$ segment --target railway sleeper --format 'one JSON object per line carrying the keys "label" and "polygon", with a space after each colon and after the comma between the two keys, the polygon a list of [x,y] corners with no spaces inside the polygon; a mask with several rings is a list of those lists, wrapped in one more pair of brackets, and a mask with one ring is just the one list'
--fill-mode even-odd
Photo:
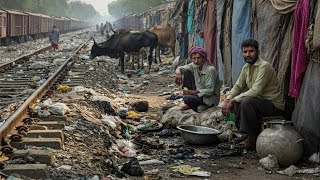
{"label": "railway sleeper", "polygon": [[42,150],[32,149],[28,149],[26,150],[16,150],[11,154],[7,155],[10,159],[11,160],[18,159],[16,158],[27,159],[28,157],[32,157],[34,160],[33,164],[34,163],[39,163],[48,165],[52,165],[55,161],[54,162],[54,158],[52,150]]}
{"label": "railway sleeper", "polygon": [[21,141],[17,142],[10,142],[11,146],[17,149],[25,149],[25,147],[33,146],[40,147],[46,147],[54,149],[62,149],[63,145],[61,139],[59,138],[32,138],[24,137],[26,138],[22,138]]}
{"label": "railway sleeper", "polygon": [[2,173],[7,174],[11,174],[15,173],[19,174],[35,179],[45,179],[49,178],[49,170],[47,165],[45,164],[10,164],[6,166],[5,167],[2,171]]}
{"label": "railway sleeper", "polygon": [[27,132],[27,137],[30,138],[57,138],[61,139],[62,143],[64,140],[64,136],[62,131],[60,130],[31,130]]}

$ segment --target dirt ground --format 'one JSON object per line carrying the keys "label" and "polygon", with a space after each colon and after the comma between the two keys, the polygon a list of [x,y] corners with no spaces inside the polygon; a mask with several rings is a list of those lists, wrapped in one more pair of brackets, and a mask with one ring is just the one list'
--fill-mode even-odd
{"label": "dirt ground", "polygon": [[[113,132],[102,124],[100,120],[102,114],[106,113],[104,109],[91,102],[87,99],[76,100],[71,98],[59,98],[59,95],[55,95],[54,99],[67,104],[72,108],[72,113],[68,115],[68,121],[67,125],[75,129],[65,131],[65,149],[54,152],[58,162],[51,168],[51,179],[84,179],[97,175],[106,179],[123,179],[116,176],[114,172],[115,166],[121,166],[131,159],[120,156],[115,152],[110,151],[112,145],[118,136]],[[155,179],[219,179],[225,180],[234,179],[253,180],[260,179],[264,180],[273,179],[320,179],[320,175],[297,175],[290,177],[269,172],[260,166],[259,159],[254,151],[242,152],[233,155],[213,158],[206,156],[202,159],[188,158],[184,158],[176,159],[171,157],[168,151],[176,149],[180,147],[193,149],[197,153],[204,155],[209,155],[215,152],[220,143],[209,146],[192,146],[184,144],[183,140],[176,129],[173,129],[175,136],[167,138],[157,136],[156,132],[149,133],[144,135],[166,142],[165,148],[153,149],[141,149],[137,154],[148,154],[154,159],[162,160],[166,164],[156,165],[141,165],[146,175],[151,170],[157,171],[152,179],[145,176],[135,177],[127,175],[127,179],[144,179],[148,180]],[[167,100],[168,95],[160,96],[164,93],[176,91],[180,89],[174,84],[174,74],[169,65],[154,65],[150,74],[137,75],[139,71],[126,69],[125,76],[117,75],[118,71],[115,65],[119,62],[106,58],[84,61],[83,63],[89,66],[92,71],[86,70],[85,86],[109,97],[118,98],[124,100],[123,104],[129,104],[138,100],[144,100],[148,101],[150,107],[148,112],[143,114],[154,114],[153,119],[160,120],[163,113],[162,108],[164,105],[172,103],[172,100]],[[190,165],[196,167],[200,167],[202,171],[206,171],[210,172],[210,177],[185,176],[170,170],[171,166]],[[71,170],[57,170],[64,165],[72,166]],[[306,167],[301,162],[298,167]]]}
{"label": "dirt ground", "polygon": [[[269,180],[309,179],[320,179],[320,175],[316,176],[308,175],[295,175],[294,177],[290,177],[273,173],[264,169],[259,163],[259,158],[254,150],[240,156],[226,156],[215,160],[205,159],[184,159],[172,164],[143,166],[144,171],[155,169],[159,169],[160,173],[164,179],[216,179],[227,180],[231,179],[248,180]],[[161,112],[161,106],[172,101],[164,99],[168,96],[160,96],[155,94],[155,92],[165,92],[177,90],[177,86],[171,87],[174,83],[174,72],[170,74],[161,75],[150,78],[144,78],[150,80],[150,85],[146,88],[144,93],[140,94],[137,94],[133,91],[130,97],[137,97],[147,101],[154,111]],[[189,165],[199,167],[204,171],[212,172],[210,178],[206,177],[206,178],[191,176],[183,176],[170,172],[170,167],[178,164]],[[173,139],[164,139],[162,140],[170,142],[174,141],[184,147],[191,147],[196,150],[207,152],[215,148],[217,144],[210,146],[192,146],[183,144],[183,139],[179,136]],[[143,80],[143,78],[131,78],[132,81],[138,82]],[[300,166],[303,166],[303,162]]]}

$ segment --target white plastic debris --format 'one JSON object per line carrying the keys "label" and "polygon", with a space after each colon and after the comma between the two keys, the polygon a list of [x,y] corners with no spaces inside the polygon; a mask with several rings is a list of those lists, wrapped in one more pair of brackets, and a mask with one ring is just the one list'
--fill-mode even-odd
{"label": "white plastic debris", "polygon": [[99,180],[99,176],[97,175],[94,176],[90,179],[88,180]]}
{"label": "white plastic debris", "polygon": [[103,115],[101,121],[106,125],[113,129],[115,129],[117,125],[117,124],[116,122],[120,120],[120,118],[116,116]]}
{"label": "white plastic debris", "polygon": [[52,112],[58,115],[62,116],[66,114],[70,113],[70,109],[69,108],[66,104],[62,103],[56,103],[54,104],[53,104],[47,107],[52,111]]}
{"label": "white plastic debris", "polygon": [[280,171],[275,171],[279,174],[285,175],[292,176],[297,173],[298,168],[296,166],[292,165],[291,166],[284,170]]}
{"label": "white plastic debris", "polygon": [[49,111],[45,110],[42,110],[38,111],[38,116],[43,118],[47,117],[51,115]]}
{"label": "white plastic debris", "polygon": [[210,174],[212,173],[205,171],[195,171],[197,172],[193,172],[189,175],[195,176],[202,177],[210,177]]}
{"label": "white plastic debris", "polygon": [[259,160],[260,164],[266,169],[269,170],[274,171],[279,169],[279,166],[278,161],[276,157],[272,155],[268,155],[268,156]]}
{"label": "white plastic debris", "polygon": [[62,169],[67,170],[71,170],[72,166],[68,165],[63,165],[59,167],[56,169],[61,170]]}
{"label": "white plastic debris", "polygon": [[152,160],[140,161],[139,164],[142,165],[152,165],[159,164],[161,165],[166,164],[164,162],[156,159],[150,159]]}
{"label": "white plastic debris", "polygon": [[125,147],[131,148],[135,148],[134,149],[136,148],[135,145],[135,143],[134,145],[131,141],[123,139],[119,139],[115,141],[117,142],[116,143],[119,149],[121,149]]}
{"label": "white plastic debris", "polygon": [[315,153],[308,158],[309,161],[316,163],[320,163],[320,152],[316,152],[318,153]]}
{"label": "white plastic debris", "polygon": [[64,130],[69,131],[74,131],[75,129],[75,128],[70,126],[66,126],[65,125]]}

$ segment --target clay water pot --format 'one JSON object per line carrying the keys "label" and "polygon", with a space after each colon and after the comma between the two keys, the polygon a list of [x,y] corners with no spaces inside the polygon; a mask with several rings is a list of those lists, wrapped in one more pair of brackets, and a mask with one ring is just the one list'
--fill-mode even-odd
{"label": "clay water pot", "polygon": [[276,157],[280,166],[289,166],[295,163],[302,157],[303,153],[303,140],[301,136],[292,126],[292,121],[278,121],[266,122],[270,127],[263,130],[259,135],[257,139],[256,146],[256,150],[259,157],[262,158],[266,157],[270,154]]}

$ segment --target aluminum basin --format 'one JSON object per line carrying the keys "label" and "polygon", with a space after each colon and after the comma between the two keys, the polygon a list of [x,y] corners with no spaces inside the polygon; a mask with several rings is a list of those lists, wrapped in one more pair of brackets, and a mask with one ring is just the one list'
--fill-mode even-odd
{"label": "aluminum basin", "polygon": [[212,128],[200,126],[190,125],[181,125],[177,127],[181,132],[182,139],[183,139],[186,144],[203,145],[211,144],[215,143],[219,141],[217,136],[222,133],[220,131]]}

